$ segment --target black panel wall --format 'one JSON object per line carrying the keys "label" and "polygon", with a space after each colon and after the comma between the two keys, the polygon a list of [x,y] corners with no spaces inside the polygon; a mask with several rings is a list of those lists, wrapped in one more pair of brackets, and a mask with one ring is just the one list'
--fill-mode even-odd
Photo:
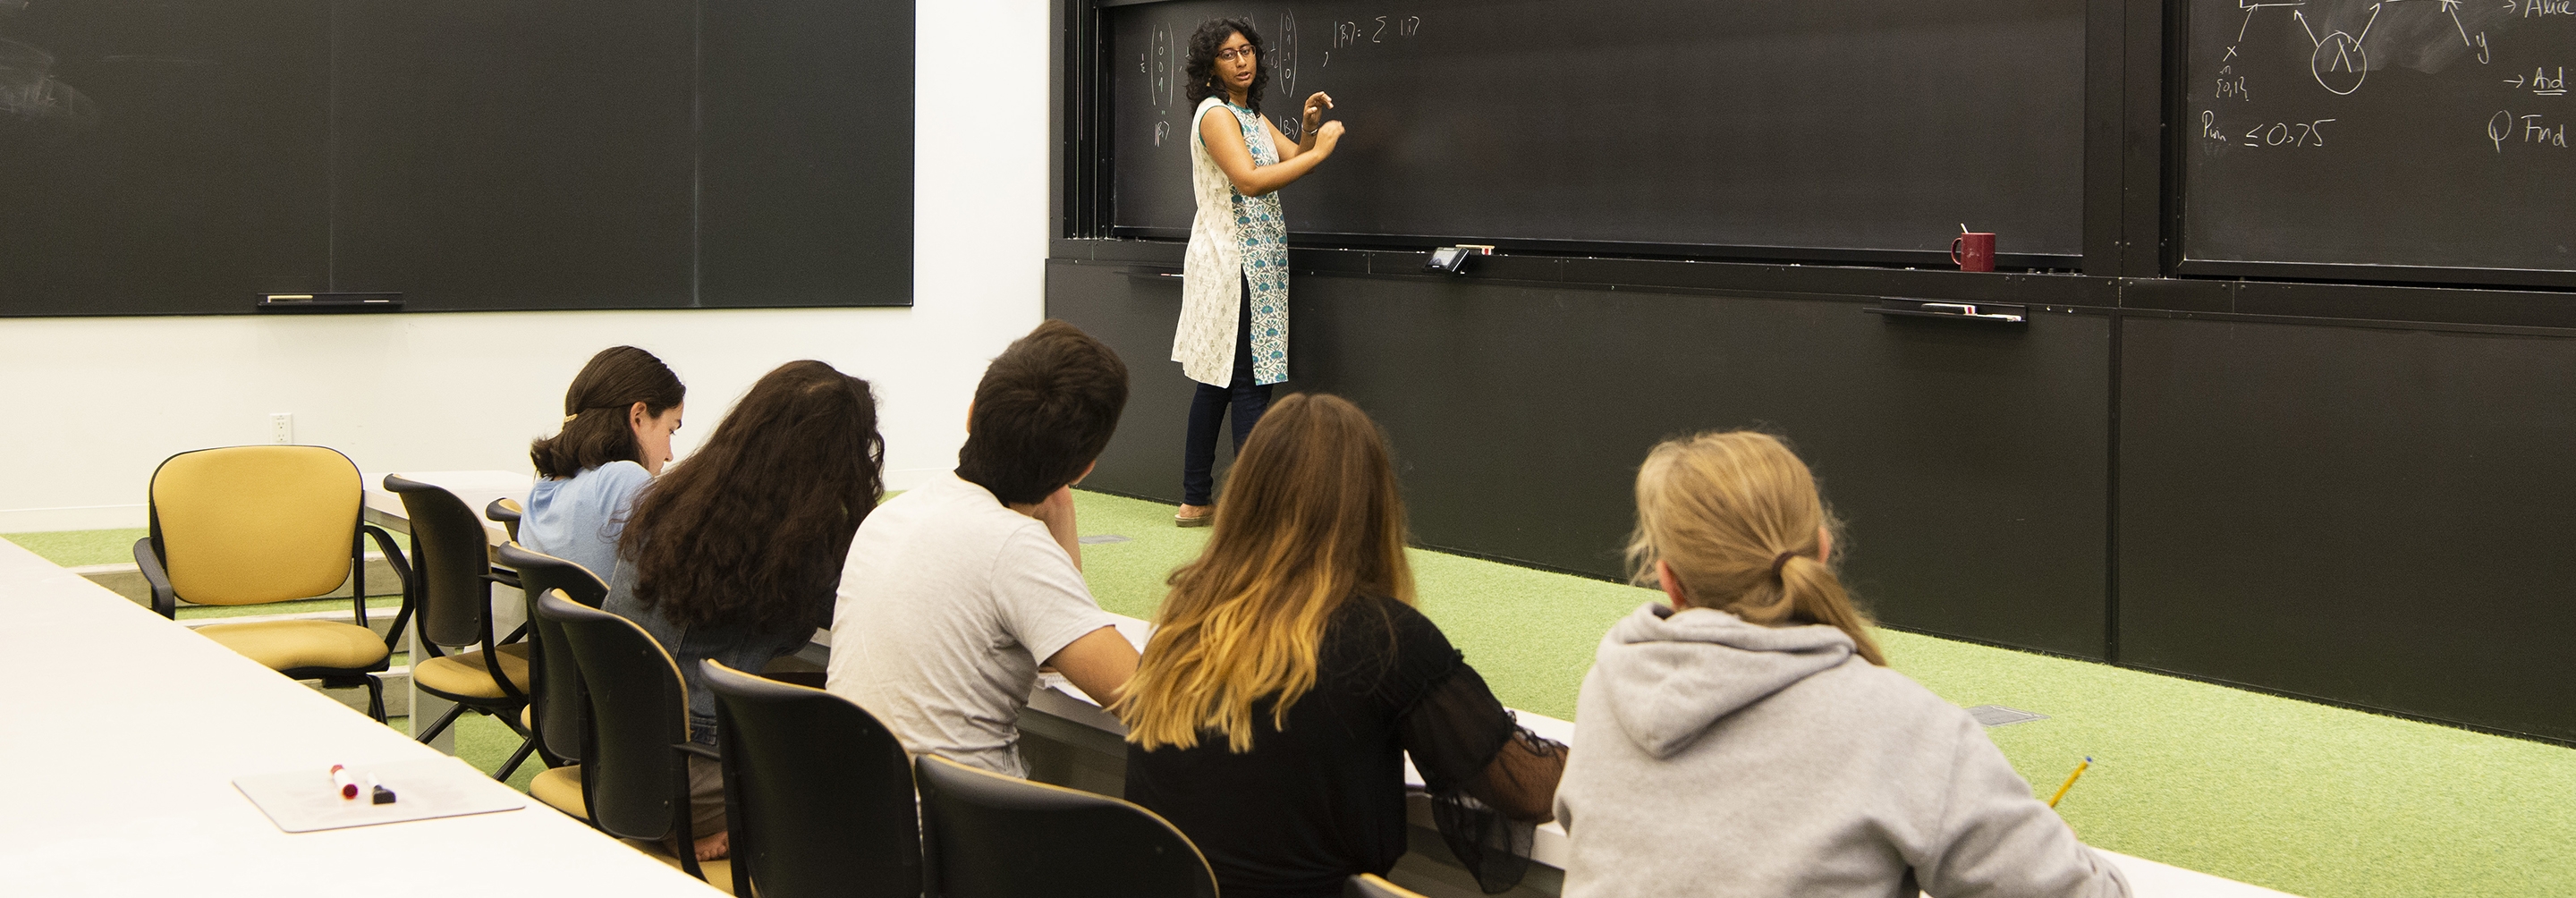
{"label": "black panel wall", "polygon": [[912,265],[914,85],[912,3],[835,0],[737,0],[702,4],[702,48],[699,302],[708,306],[900,305],[909,303]]}
{"label": "black panel wall", "polygon": [[[1864,315],[1859,299],[1458,282],[1424,277],[1302,275],[1292,299],[1291,381],[1281,389],[1337,392],[1363,405],[1390,433],[1420,543],[1610,578],[1620,575],[1634,467],[1659,438],[1709,428],[1760,427],[1791,436],[1852,528],[1846,563],[1856,588],[1891,624],[2093,658],[2104,657],[2109,319],[2101,314],[2055,314],[2018,328]],[[1049,266],[1050,311],[1109,340],[1130,363],[1136,387],[1118,437],[1088,485],[1177,502],[1181,428],[1191,385],[1167,359],[1180,299],[1178,281],[1130,265],[1057,262]]]}
{"label": "black panel wall", "polygon": [[2131,317],[2123,323],[2119,601],[2122,658],[2129,663],[2479,725],[2576,739],[2576,655],[2567,651],[2576,607],[2563,598],[2575,580],[2576,480],[2567,470],[2576,445],[2576,337]]}
{"label": "black panel wall", "polygon": [[334,278],[338,289],[402,291],[412,306],[445,309],[673,307],[690,304],[692,284],[693,74],[694,14],[690,0],[642,0],[616,5],[474,0],[349,5],[340,10],[334,72],[338,90]]}

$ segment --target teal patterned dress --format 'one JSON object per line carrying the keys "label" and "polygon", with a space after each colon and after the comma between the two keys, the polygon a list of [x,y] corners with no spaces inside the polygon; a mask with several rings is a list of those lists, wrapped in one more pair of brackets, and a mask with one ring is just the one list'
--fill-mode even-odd
{"label": "teal patterned dress", "polygon": [[[1231,190],[1235,220],[1235,237],[1245,279],[1250,289],[1250,342],[1256,385],[1276,384],[1287,380],[1287,294],[1289,273],[1284,217],[1276,192],[1253,198]],[[1279,154],[1261,117],[1249,108],[1228,103],[1224,104],[1237,120],[1256,167],[1279,164]]]}

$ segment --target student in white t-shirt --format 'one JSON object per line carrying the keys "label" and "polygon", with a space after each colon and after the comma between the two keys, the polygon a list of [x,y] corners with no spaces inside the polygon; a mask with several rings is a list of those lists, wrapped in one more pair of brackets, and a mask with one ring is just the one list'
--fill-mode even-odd
{"label": "student in white t-shirt", "polygon": [[976,389],[957,470],[888,501],[865,519],[850,545],[833,616],[828,688],[873,713],[915,754],[933,754],[998,773],[1024,777],[1014,720],[1036,685],[1038,667],[1048,665],[1103,704],[1114,700],[1137,665],[1137,652],[1114,628],[1115,618],[1100,609],[1083,581],[1070,486],[1086,475],[1109,441],[1127,398],[1127,369],[1111,349],[1063,321],[1048,320],[995,358]]}

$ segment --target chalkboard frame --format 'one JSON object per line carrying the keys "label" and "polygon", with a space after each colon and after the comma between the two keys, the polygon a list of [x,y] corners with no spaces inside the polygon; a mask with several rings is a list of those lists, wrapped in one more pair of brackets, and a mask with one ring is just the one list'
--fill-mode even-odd
{"label": "chalkboard frame", "polygon": [[[1115,105],[1108,100],[1108,9],[1176,0],[1058,0],[1055,29],[1064,39],[1054,68],[1057,142],[1064,152],[1052,168],[1058,237],[1185,242],[1184,229],[1119,226],[1112,220],[1115,160],[1111,152]],[[2120,1],[2085,4],[2084,91],[2077,244],[2082,251],[2070,254],[1998,253],[1997,268],[2035,273],[2060,272],[2118,276],[2122,273],[2121,250],[2120,123],[2124,104],[2119,52],[2126,24]],[[1573,256],[1730,262],[1847,265],[1897,269],[1952,268],[1947,252],[1844,248],[1526,239],[1471,235],[1317,233],[1291,230],[1293,246],[1340,249],[1422,251],[1458,243],[1489,244],[1507,252]]]}
{"label": "chalkboard frame", "polygon": [[2157,180],[2161,205],[2158,224],[2165,238],[2159,260],[2161,272],[2177,278],[2287,281],[2338,284],[2481,288],[2544,291],[2576,290],[2576,270],[2531,269],[2496,267],[2452,267],[2199,259],[2187,255],[2187,158],[2197,134],[2190,128],[2165,126],[2166,122],[2181,123],[2189,119],[2191,2],[2184,0],[2163,6],[2157,27],[2163,36],[2161,52],[2155,55],[2162,63],[2156,119],[2130,123],[2131,134],[2159,133],[2163,175]]}

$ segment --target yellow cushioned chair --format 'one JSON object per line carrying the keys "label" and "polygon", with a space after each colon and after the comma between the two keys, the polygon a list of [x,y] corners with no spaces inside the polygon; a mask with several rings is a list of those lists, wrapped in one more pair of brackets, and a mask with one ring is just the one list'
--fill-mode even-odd
{"label": "yellow cushioned chair", "polygon": [[[194,631],[297,680],[320,680],[327,688],[368,688],[370,716],[385,720],[380,679],[410,611],[407,566],[388,532],[361,523],[362,483],[358,468],[338,451],[316,446],[256,445],[197,450],[173,455],[161,464],[150,481],[150,535],[133,545],[137,565],[151,587],[153,611],[174,618],[177,603],[241,606],[309,599],[327,594],[348,581],[353,591],[351,622],[306,619],[204,626]],[[386,636],[378,637],[367,625],[363,548],[366,537],[374,539],[405,586],[406,601]]]}
{"label": "yellow cushioned chair", "polygon": [[1427,898],[1421,894],[1394,884],[1374,874],[1362,874],[1348,878],[1343,894],[1345,898]]}

